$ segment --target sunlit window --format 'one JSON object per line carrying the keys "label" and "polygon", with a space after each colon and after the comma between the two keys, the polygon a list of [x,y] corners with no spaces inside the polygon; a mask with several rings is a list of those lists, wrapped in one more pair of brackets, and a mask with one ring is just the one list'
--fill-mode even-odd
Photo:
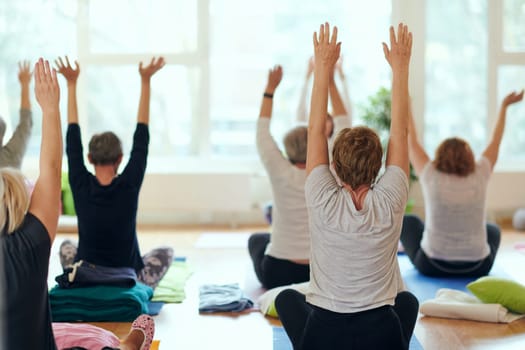
{"label": "sunlit window", "polygon": [[425,147],[432,156],[439,143],[446,138],[454,136],[462,137],[468,141],[476,154],[480,154],[486,145],[487,111],[487,1],[459,1],[431,0],[426,2],[425,91]]}

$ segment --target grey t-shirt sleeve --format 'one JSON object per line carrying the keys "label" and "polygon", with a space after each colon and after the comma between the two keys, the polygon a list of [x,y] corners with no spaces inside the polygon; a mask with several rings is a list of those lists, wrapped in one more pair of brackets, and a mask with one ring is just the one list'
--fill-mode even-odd
{"label": "grey t-shirt sleeve", "polygon": [[24,154],[25,154],[31,133],[33,123],[32,122],[32,112],[28,109],[20,109],[20,120],[10,140],[5,145],[2,150],[2,166],[9,166],[17,168],[20,168]]}
{"label": "grey t-shirt sleeve", "polygon": [[385,172],[374,187],[374,191],[383,197],[384,202],[389,203],[394,212],[404,211],[405,209],[408,198],[408,194],[409,188],[408,179],[404,171],[401,168],[391,165],[386,168]]}
{"label": "grey t-shirt sleeve", "polygon": [[330,200],[340,188],[335,179],[330,171],[329,166],[323,163],[312,170],[306,180],[305,185],[305,195],[307,207],[326,207],[330,202]]}

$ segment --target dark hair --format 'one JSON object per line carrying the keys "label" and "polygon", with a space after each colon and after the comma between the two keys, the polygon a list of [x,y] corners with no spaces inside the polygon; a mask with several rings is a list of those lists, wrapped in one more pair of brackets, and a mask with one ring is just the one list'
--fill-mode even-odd
{"label": "dark hair", "polygon": [[89,143],[89,153],[91,160],[94,165],[110,165],[116,163],[122,155],[122,145],[120,139],[112,132],[105,132],[103,133],[94,135],[91,139]]}
{"label": "dark hair", "polygon": [[446,173],[461,176],[467,176],[475,171],[475,161],[473,153],[468,143],[462,139],[454,137],[455,138],[448,138],[441,143],[437,149],[433,163],[437,170]]}
{"label": "dark hair", "polygon": [[346,128],[340,131],[335,140],[332,153],[333,155],[333,163],[335,171],[340,180],[351,187],[352,189],[356,189],[363,185],[371,186],[374,182],[378,174],[382,164],[382,157],[383,151],[381,143],[378,136],[375,131],[367,127],[361,126],[360,127]]}

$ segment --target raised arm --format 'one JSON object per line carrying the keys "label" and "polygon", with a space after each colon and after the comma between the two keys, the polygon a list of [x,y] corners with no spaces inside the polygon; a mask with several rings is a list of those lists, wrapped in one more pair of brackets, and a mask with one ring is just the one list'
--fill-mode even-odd
{"label": "raised arm", "polygon": [[393,75],[392,82],[391,124],[390,129],[390,135],[386,159],[386,165],[396,165],[402,169],[409,178],[409,172],[408,141],[407,139],[408,127],[409,99],[408,84],[409,67],[412,43],[412,33],[409,32],[407,26],[400,23],[398,27],[397,38],[393,27],[390,27],[390,49],[387,44],[383,43],[383,49],[386,59],[391,67]]}
{"label": "raised arm", "polygon": [[329,86],[329,94],[331,102],[332,107],[332,111],[333,117],[347,116],[347,111],[344,103],[335,81],[335,66],[330,75]]}
{"label": "raised arm", "polygon": [[55,62],[58,72],[64,76],[67,82],[68,94],[68,105],[67,109],[68,113],[68,124],[78,124],[78,112],[76,90],[78,77],[80,73],[80,69],[79,65],[77,61],[75,61],[75,68],[72,67],[67,56],[65,58],[66,63],[64,64],[63,60],[59,57]]}
{"label": "raised arm", "polygon": [[493,132],[492,139],[483,153],[483,155],[488,159],[493,169],[497,161],[499,153],[499,149],[503,135],[506,121],[507,108],[512,104],[516,103],[523,100],[524,90],[519,93],[513,92],[507,95],[503,100],[500,109],[498,118],[495,126]]}
{"label": "raised arm", "polygon": [[30,201],[29,211],[39,219],[47,229],[51,242],[54,240],[58,221],[59,211],[59,203],[61,191],[62,143],[62,138],[59,107],[59,97],[60,93],[55,69],[51,70],[48,61],[44,62],[41,58],[35,65],[35,90],[36,98],[42,110],[42,136],[40,154],[39,175]]}
{"label": "raised arm", "polygon": [[32,76],[32,73],[30,69],[30,61],[23,61],[18,63],[19,69],[18,77],[21,87],[21,102],[20,109],[30,110],[31,108],[30,97],[29,92],[29,88]]}
{"label": "raised arm", "polygon": [[262,99],[258,123],[257,121],[256,142],[257,150],[260,158],[268,172],[272,175],[278,173],[282,173],[282,169],[290,165],[289,161],[285,158],[277,145],[270,132],[270,123],[272,115],[273,103],[273,96],[282,79],[283,73],[282,67],[277,65],[269,70],[267,82]]}
{"label": "raised arm", "polygon": [[33,123],[29,91],[32,74],[29,61],[19,62],[19,68],[18,77],[21,87],[20,114],[20,119],[18,124],[9,141],[5,144],[4,151],[6,155],[10,158],[10,162],[9,166],[20,168],[24,154],[25,154],[31,133]]}
{"label": "raised arm", "polygon": [[267,84],[264,92],[262,101],[260,111],[259,117],[264,118],[271,118],[272,114],[273,106],[273,96],[276,89],[279,85],[282,79],[283,73],[282,67],[280,65],[276,65],[276,66],[269,70]]}
{"label": "raised arm", "polygon": [[342,55],[336,64],[336,70],[340,79],[342,87],[342,96],[343,102],[345,107],[349,125],[353,124],[352,123],[352,119],[353,115],[352,106],[350,95],[347,83],[346,76],[343,69],[343,57]]}
{"label": "raised arm", "polygon": [[307,120],[308,114],[306,106],[307,106],[306,97],[307,99],[308,85],[309,81],[314,69],[314,59],[312,56],[308,61],[308,65],[304,83],[302,88],[298,106],[297,111],[296,120],[300,122],[306,122]]}
{"label": "raised arm", "polygon": [[307,159],[306,168],[307,176],[316,166],[329,163],[327,138],[326,140],[325,129],[327,115],[328,95],[330,76],[332,74],[333,68],[340,55],[341,43],[337,43],[337,27],[334,27],[331,38],[329,24],[326,23],[320,27],[319,37],[315,32],[313,37],[315,57],[314,80],[308,129]]}
{"label": "raised arm", "polygon": [[144,68],[142,62],[139,63],[139,71],[141,78],[141,92],[139,104],[137,122],[144,124],[149,124],[150,104],[150,95],[151,91],[150,86],[151,78],[156,72],[162,68],[165,64],[164,58],[162,57],[157,58],[153,57],[150,63]]}
{"label": "raised arm", "polygon": [[415,124],[412,111],[411,103],[409,103],[408,111],[409,111],[408,141],[409,158],[411,163],[417,175],[420,176],[422,171],[424,167],[430,160],[427,154],[419,141]]}

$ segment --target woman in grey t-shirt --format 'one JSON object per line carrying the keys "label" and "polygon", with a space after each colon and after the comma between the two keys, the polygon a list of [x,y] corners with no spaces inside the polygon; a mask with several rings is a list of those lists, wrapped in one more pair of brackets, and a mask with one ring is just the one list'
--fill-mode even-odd
{"label": "woman in grey t-shirt", "polygon": [[497,225],[486,223],[486,192],[490,176],[497,160],[505,124],[507,107],[523,99],[523,90],[519,93],[513,92],[504,97],[492,138],[480,159],[476,163],[472,150],[467,142],[458,138],[450,138],[443,141],[436,151],[435,159],[431,161],[417,138],[412,112],[410,114],[409,137],[409,150],[410,160],[420,180],[425,201],[425,225],[417,216],[409,215],[404,218],[401,238],[405,251],[412,262],[421,273],[431,276],[482,276],[488,274],[493,265],[500,242],[500,231]]}

